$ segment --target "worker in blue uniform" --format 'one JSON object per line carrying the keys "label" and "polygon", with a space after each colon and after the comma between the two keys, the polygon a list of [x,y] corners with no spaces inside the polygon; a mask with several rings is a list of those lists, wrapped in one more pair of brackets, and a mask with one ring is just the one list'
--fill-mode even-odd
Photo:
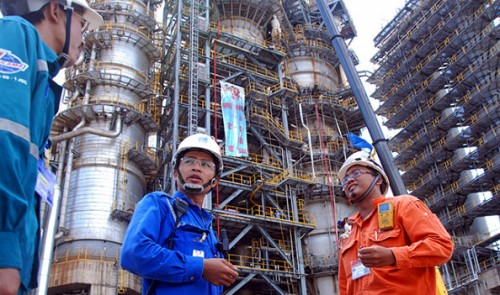
{"label": "worker in blue uniform", "polygon": [[4,17],[0,19],[0,155],[0,245],[0,294],[26,294],[28,290],[37,286],[38,256],[40,243],[39,212],[40,197],[46,198],[50,189],[39,186],[36,192],[41,194],[36,197],[35,192],[39,169],[45,169],[45,165],[40,164],[44,148],[47,144],[53,118],[58,109],[62,89],[52,80],[61,68],[70,66],[75,63],[82,51],[82,33],[89,27],[96,28],[103,19],[94,10],[90,9],[85,0],[0,0],[0,8]]}
{"label": "worker in blue uniform", "polygon": [[173,196],[160,192],[154,192],[146,195],[137,205],[127,231],[121,252],[121,267],[143,278],[142,294],[221,294],[224,286],[230,286],[238,276],[237,268],[223,258],[222,250],[211,225],[213,216],[202,207],[205,196],[216,186],[223,168],[220,148],[213,138],[204,134],[195,134],[188,137],[181,142],[173,158],[174,176],[178,190]]}

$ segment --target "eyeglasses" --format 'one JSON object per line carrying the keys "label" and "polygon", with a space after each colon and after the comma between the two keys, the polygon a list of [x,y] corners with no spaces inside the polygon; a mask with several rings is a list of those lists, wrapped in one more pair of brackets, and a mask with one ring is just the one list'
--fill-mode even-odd
{"label": "eyeglasses", "polygon": [[357,169],[355,169],[350,173],[345,176],[341,182],[341,183],[343,186],[346,185],[349,179],[355,179],[360,176],[360,175],[364,173],[371,174],[372,174],[372,172],[367,170]]}
{"label": "eyeglasses", "polygon": [[200,160],[195,158],[189,157],[184,157],[179,160],[184,164],[185,164],[189,166],[196,166],[194,165],[200,164],[201,168],[209,170],[210,169],[214,169],[216,165],[212,162],[208,160],[202,159]]}
{"label": "eyeglasses", "polygon": [[84,33],[88,30],[90,24],[81,14],[74,12],[73,11],[73,15],[78,15],[80,19],[81,27],[81,32]]}
{"label": "eyeglasses", "polygon": [[[82,34],[86,32],[89,27],[90,23],[86,20],[80,12],[79,10],[77,13],[76,9],[73,9],[72,13],[72,17],[73,15],[77,15],[80,19],[81,29]],[[67,13],[69,12],[67,10],[63,5],[59,5],[60,8]]]}

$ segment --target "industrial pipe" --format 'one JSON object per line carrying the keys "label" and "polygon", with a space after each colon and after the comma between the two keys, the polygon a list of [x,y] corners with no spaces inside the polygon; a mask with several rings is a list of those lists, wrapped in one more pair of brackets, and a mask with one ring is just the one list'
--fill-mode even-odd
{"label": "industrial pipe", "polygon": [[343,68],[346,74],[347,78],[355,97],[363,118],[366,124],[383,167],[389,179],[392,190],[396,195],[406,194],[407,192],[399,171],[394,162],[393,157],[388,145],[387,140],[384,136],[375,114],[369,102],[368,97],[357,72],[353,62],[348,52],[346,44],[335,23],[332,14],[329,10],[325,0],[317,0],[316,2],[327,29],[330,35],[332,44]]}
{"label": "industrial pipe", "polygon": [[105,137],[114,138],[118,136],[121,132],[123,127],[123,119],[122,114],[117,114],[117,120],[116,125],[114,130],[106,131],[89,127],[77,128],[70,132],[55,136],[51,138],[51,141],[55,143],[60,141],[67,140],[74,137],[89,133],[92,134]]}
{"label": "industrial pipe", "polygon": [[310,129],[307,126],[304,121],[303,116],[302,106],[300,102],[299,105],[299,112],[302,125],[307,131],[308,137],[309,148],[310,152],[311,164],[312,169],[313,179],[315,179],[315,172],[314,163],[313,150],[312,146]]}

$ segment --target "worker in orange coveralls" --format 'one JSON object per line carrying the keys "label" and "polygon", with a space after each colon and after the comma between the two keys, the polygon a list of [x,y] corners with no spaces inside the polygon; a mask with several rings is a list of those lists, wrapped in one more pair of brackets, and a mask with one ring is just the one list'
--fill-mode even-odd
{"label": "worker in orange coveralls", "polygon": [[341,295],[378,294],[385,294],[423,295],[436,294],[436,266],[443,264],[449,260],[453,251],[453,244],[450,236],[439,220],[422,201],[412,195],[402,195],[394,197],[386,197],[389,185],[388,177],[381,167],[364,152],[357,152],[349,157],[340,169],[339,174],[346,200],[359,209],[347,222],[353,227],[347,237],[343,240],[339,254],[339,289]]}

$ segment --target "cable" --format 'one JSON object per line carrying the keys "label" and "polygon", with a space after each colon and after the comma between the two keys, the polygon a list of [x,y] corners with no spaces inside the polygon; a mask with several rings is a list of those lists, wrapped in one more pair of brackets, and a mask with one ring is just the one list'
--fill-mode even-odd
{"label": "cable", "polygon": [[[214,136],[217,141],[218,135],[218,131],[217,108],[217,60],[216,62],[217,56],[217,39],[219,38],[221,30],[220,29],[221,25],[220,24],[220,20],[218,20],[218,31],[217,35],[214,39],[213,68],[213,76],[214,74],[213,83],[213,97],[214,102],[213,106],[214,126]],[[216,208],[219,209],[219,187],[218,182],[215,189],[216,199]],[[216,213],[217,234],[220,238],[220,215]],[[218,163],[221,165],[223,163]]]}
{"label": "cable", "polygon": [[335,242],[336,246],[335,249],[338,249],[338,231],[336,214],[335,209],[335,202],[332,183],[331,184],[331,179],[329,171],[328,164],[326,156],[326,152],[323,141],[323,134],[320,122],[319,112],[317,102],[315,105],[317,123],[318,125],[320,144],[323,156],[323,161],[325,166],[325,170],[327,177],[329,191],[329,195],[332,209],[333,219],[333,224],[335,228],[336,237]]}

